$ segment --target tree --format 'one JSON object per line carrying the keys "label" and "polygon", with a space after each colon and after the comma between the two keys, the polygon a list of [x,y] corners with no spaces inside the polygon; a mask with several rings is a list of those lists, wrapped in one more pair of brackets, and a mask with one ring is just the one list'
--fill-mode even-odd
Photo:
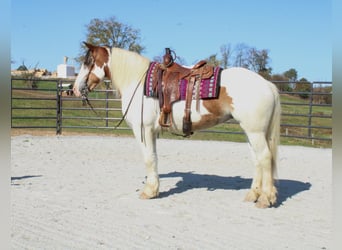
{"label": "tree", "polygon": [[271,82],[272,80],[280,91],[289,91],[290,89],[290,85],[289,87],[288,81],[289,79],[282,74],[276,74],[272,75],[272,77]]}
{"label": "tree", "polygon": [[222,63],[216,58],[216,54],[212,54],[214,55],[209,56],[206,60],[209,66],[210,65],[215,67],[220,65]]}
{"label": "tree", "polygon": [[273,68],[269,67],[267,69],[259,71],[258,74],[262,76],[264,78],[268,80],[272,80],[272,69]]}
{"label": "tree", "polygon": [[247,68],[263,75],[268,76],[270,75],[272,68],[268,67],[269,61],[270,59],[268,54],[268,50],[264,49],[260,50],[257,49],[249,46],[243,43],[240,43],[235,46],[234,51],[235,59],[234,66]]}
{"label": "tree", "polygon": [[[140,31],[118,21],[117,21],[115,17],[109,17],[111,18],[101,20],[97,18],[92,19],[88,25],[86,25],[87,32],[86,35],[86,42],[96,45],[108,45],[106,46],[121,48],[139,53],[140,54],[145,48],[139,43],[140,37]],[[86,50],[86,46],[81,42],[81,52],[80,56],[75,60],[82,63],[84,56]]]}
{"label": "tree", "polygon": [[282,74],[284,74],[284,76],[285,76],[292,82],[298,81],[297,80],[298,74],[296,70],[297,69],[292,68],[290,69]]}
{"label": "tree", "polygon": [[28,68],[23,64],[21,65],[16,69],[19,71],[28,71]]}
{"label": "tree", "polygon": [[295,89],[296,85],[296,83],[298,75],[297,71],[293,68],[292,68],[282,74],[289,79],[291,88],[294,89]]}
{"label": "tree", "polygon": [[234,66],[248,68],[248,52],[249,48],[246,44],[242,43],[240,43],[236,45],[234,51],[235,49],[235,59]]}
{"label": "tree", "polygon": [[267,67],[269,60],[268,52],[266,49],[258,50],[255,48],[250,48],[248,51],[248,64],[252,70],[258,73],[267,71],[268,70]]}
{"label": "tree", "polygon": [[28,87],[34,89],[38,88],[38,80],[35,74],[38,72],[38,64],[39,64],[38,62],[32,70],[29,70],[27,66],[25,65],[25,61],[23,60],[21,65],[16,69],[19,71],[21,71],[20,77],[24,79],[24,81],[27,86]]}
{"label": "tree", "polygon": [[220,48],[221,55],[222,57],[221,62],[221,66],[226,69],[227,68],[230,66],[230,59],[233,53],[230,42],[229,44],[223,45]]}
{"label": "tree", "polygon": [[305,99],[309,97],[309,93],[311,92],[311,84],[306,78],[302,78],[296,83],[295,90],[297,92],[302,92],[298,94],[300,97]]}

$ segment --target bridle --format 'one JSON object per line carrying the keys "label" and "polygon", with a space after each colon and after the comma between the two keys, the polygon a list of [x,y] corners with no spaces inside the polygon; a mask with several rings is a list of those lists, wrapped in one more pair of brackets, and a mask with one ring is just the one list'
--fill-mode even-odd
{"label": "bridle", "polygon": [[90,104],[88,97],[88,93],[90,92],[89,86],[88,88],[88,83],[89,77],[91,73],[95,63],[94,60],[93,55],[92,57],[91,53],[90,49],[89,49],[86,55],[85,60],[83,63],[85,65],[89,68],[90,68],[86,78],[85,83],[83,87],[80,91],[83,105],[85,105],[87,104],[93,109],[91,105]]}
{"label": "bridle", "polygon": [[91,104],[88,98],[88,94],[90,91],[90,90],[87,83],[88,83],[88,81],[91,71],[92,73],[92,69],[94,65],[95,64],[93,64],[90,69],[88,75],[87,75],[84,87],[80,90],[82,101],[83,106],[88,105],[96,115],[98,115],[97,113]]}
{"label": "bridle", "polygon": [[[96,62],[94,59],[93,55],[91,54],[91,50],[88,50],[84,63],[89,69],[89,71],[86,77],[84,86],[80,91],[83,105],[85,105],[87,104],[92,110],[96,115],[97,113],[91,104],[88,98],[88,95],[91,90],[90,89],[88,85],[88,81],[91,73],[92,73],[94,66]],[[106,67],[108,72],[109,71],[108,64],[105,64],[103,69],[105,73],[106,72]],[[111,51],[111,46],[110,49]]]}

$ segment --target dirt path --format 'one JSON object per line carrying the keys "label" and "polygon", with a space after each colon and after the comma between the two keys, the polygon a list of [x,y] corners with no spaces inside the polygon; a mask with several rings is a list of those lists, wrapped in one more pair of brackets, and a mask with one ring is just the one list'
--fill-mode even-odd
{"label": "dirt path", "polygon": [[327,149],[281,146],[278,173],[279,203],[277,207],[268,209],[256,209],[253,204],[243,202],[254,170],[246,143],[203,141],[185,141],[160,139],[158,143],[159,161],[159,171],[161,179],[161,197],[153,200],[140,200],[138,196],[143,184],[145,174],[139,149],[134,138],[93,136],[48,136],[12,135],[12,179],[11,183],[12,225],[12,249],[264,249],[330,249],[331,233],[331,178],[332,150]]}

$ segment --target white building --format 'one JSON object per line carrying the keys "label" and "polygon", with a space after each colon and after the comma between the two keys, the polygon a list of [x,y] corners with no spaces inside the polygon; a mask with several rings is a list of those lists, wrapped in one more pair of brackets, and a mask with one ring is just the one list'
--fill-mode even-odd
{"label": "white building", "polygon": [[75,76],[75,67],[70,65],[67,65],[68,57],[65,56],[64,59],[64,64],[59,64],[57,67],[57,77],[60,78],[74,78]]}

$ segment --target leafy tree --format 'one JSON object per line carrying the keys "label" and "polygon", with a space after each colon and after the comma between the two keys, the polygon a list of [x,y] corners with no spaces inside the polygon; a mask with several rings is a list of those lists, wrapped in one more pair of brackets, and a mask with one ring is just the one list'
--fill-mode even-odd
{"label": "leafy tree", "polygon": [[266,79],[268,80],[272,80],[272,69],[271,67],[267,67],[269,68],[260,71],[257,73]]}
{"label": "leafy tree", "polygon": [[[136,52],[140,54],[145,48],[139,43],[140,37],[140,31],[118,21],[115,17],[111,17],[107,19],[103,19],[96,18],[92,19],[88,25],[86,25],[87,32],[86,35],[86,42],[96,45],[104,45],[121,48]],[[86,47],[82,42],[81,47],[81,52],[80,56],[75,60],[82,63],[86,48]]]}
{"label": "leafy tree", "polygon": [[285,77],[286,77],[292,82],[298,81],[297,80],[298,74],[296,69],[292,68],[287,71],[283,73]]}
{"label": "leafy tree", "polygon": [[297,79],[298,75],[297,71],[295,70],[297,69],[292,68],[287,71],[283,73],[284,76],[288,78],[290,83],[289,85],[291,86],[292,90],[295,89]]}
{"label": "leafy tree", "polygon": [[282,74],[276,74],[272,75],[271,81],[274,82],[277,87],[280,91],[290,91],[291,89],[288,83],[288,81],[289,79]]}
{"label": "leafy tree", "polygon": [[305,99],[309,97],[309,93],[311,92],[311,84],[306,78],[302,78],[296,83],[295,90],[297,92],[302,92],[298,94],[300,97]]}

